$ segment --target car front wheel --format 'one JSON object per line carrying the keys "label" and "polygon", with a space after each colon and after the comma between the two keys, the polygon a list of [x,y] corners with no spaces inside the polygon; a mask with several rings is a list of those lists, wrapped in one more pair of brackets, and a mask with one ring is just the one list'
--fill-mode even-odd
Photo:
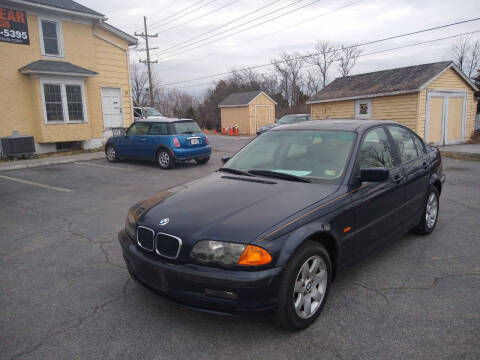
{"label": "car front wheel", "polygon": [[160,168],[165,169],[172,169],[175,165],[175,161],[173,157],[170,153],[169,151],[161,149],[161,150],[157,152],[156,162]]}
{"label": "car front wheel", "polygon": [[105,153],[106,153],[106,157],[108,161],[113,163],[118,161],[119,160],[117,151],[114,145],[110,144],[108,145],[107,145]]}
{"label": "car front wheel", "polygon": [[438,218],[439,210],[439,192],[435,186],[431,186],[427,194],[426,200],[422,214],[421,221],[415,229],[416,233],[423,235],[427,235],[434,231]]}
{"label": "car front wheel", "polygon": [[280,325],[287,328],[297,330],[307,327],[313,323],[319,315],[325,304],[331,280],[332,268],[330,257],[328,251],[320,244],[313,241],[306,241],[295,253],[286,268],[280,285],[278,306],[275,315],[275,321]]}

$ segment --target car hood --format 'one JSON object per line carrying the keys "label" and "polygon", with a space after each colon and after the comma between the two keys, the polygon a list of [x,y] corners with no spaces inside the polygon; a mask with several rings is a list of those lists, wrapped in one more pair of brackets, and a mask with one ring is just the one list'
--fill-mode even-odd
{"label": "car hood", "polygon": [[[337,190],[338,185],[326,185],[310,183],[302,183],[262,177],[248,177],[216,172],[204,178],[161,192],[150,198],[134,206],[138,224],[150,227],[156,231],[163,232],[178,236],[187,241],[193,243],[201,239],[221,240],[244,243],[249,243],[258,236],[297,212],[323,199]],[[168,224],[159,226],[160,220],[169,218]]]}

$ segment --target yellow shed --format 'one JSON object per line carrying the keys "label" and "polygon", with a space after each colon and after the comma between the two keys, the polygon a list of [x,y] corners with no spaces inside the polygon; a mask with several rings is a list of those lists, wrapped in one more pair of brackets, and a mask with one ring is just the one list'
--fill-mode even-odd
{"label": "yellow shed", "polygon": [[429,143],[441,145],[461,143],[470,138],[474,132],[475,124],[475,117],[478,99],[474,95],[478,90],[472,81],[466,76],[450,61],[412,66],[350,76],[336,79],[306,102],[311,105],[311,119],[344,118],[363,118],[368,119],[391,120],[404,124],[421,136]]}
{"label": "yellow shed", "polygon": [[247,92],[241,92],[233,93],[223,100],[219,105],[221,112],[221,127],[226,128],[232,126],[238,125],[239,129],[239,134],[248,135],[255,135],[257,129],[265,125],[275,123],[275,106],[277,103],[263,91],[249,91]]}

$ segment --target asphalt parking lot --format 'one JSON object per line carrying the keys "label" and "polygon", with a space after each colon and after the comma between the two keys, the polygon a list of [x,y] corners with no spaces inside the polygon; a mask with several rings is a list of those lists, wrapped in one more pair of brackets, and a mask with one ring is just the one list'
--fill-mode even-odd
{"label": "asphalt parking lot", "polygon": [[113,164],[100,160],[9,171],[0,174],[0,352],[2,359],[321,359],[480,359],[480,230],[480,163],[443,159],[447,182],[441,198],[441,210],[437,228],[431,236],[421,237],[410,234],[339,274],[333,285],[325,310],[315,324],[302,332],[288,332],[273,325],[264,317],[241,318],[208,314],[189,310],[152,294],[130,279],[123,262],[116,235],[123,225],[127,210],[132,204],[167,188],[204,176],[221,166],[221,156],[234,152],[248,140],[211,137],[214,151],[211,161],[206,165],[187,164],[170,171],[162,171],[152,164],[127,162]]}

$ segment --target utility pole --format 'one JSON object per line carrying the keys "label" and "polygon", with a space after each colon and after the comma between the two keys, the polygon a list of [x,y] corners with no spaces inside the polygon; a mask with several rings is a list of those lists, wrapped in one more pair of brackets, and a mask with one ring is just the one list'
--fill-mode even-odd
{"label": "utility pole", "polygon": [[149,35],[148,33],[147,26],[147,19],[145,15],[144,18],[144,33],[136,33],[135,31],[135,36],[139,36],[145,39],[146,47],[145,49],[141,49],[138,51],[146,51],[147,59],[145,60],[140,60],[138,61],[147,65],[148,72],[149,86],[150,102],[150,106],[154,107],[153,92],[152,81],[151,68],[150,64],[159,62],[157,60],[153,61],[150,61],[150,50],[154,50],[159,48],[157,47],[153,48],[149,48],[149,43],[148,41],[149,37],[158,37],[158,33],[153,35]]}

